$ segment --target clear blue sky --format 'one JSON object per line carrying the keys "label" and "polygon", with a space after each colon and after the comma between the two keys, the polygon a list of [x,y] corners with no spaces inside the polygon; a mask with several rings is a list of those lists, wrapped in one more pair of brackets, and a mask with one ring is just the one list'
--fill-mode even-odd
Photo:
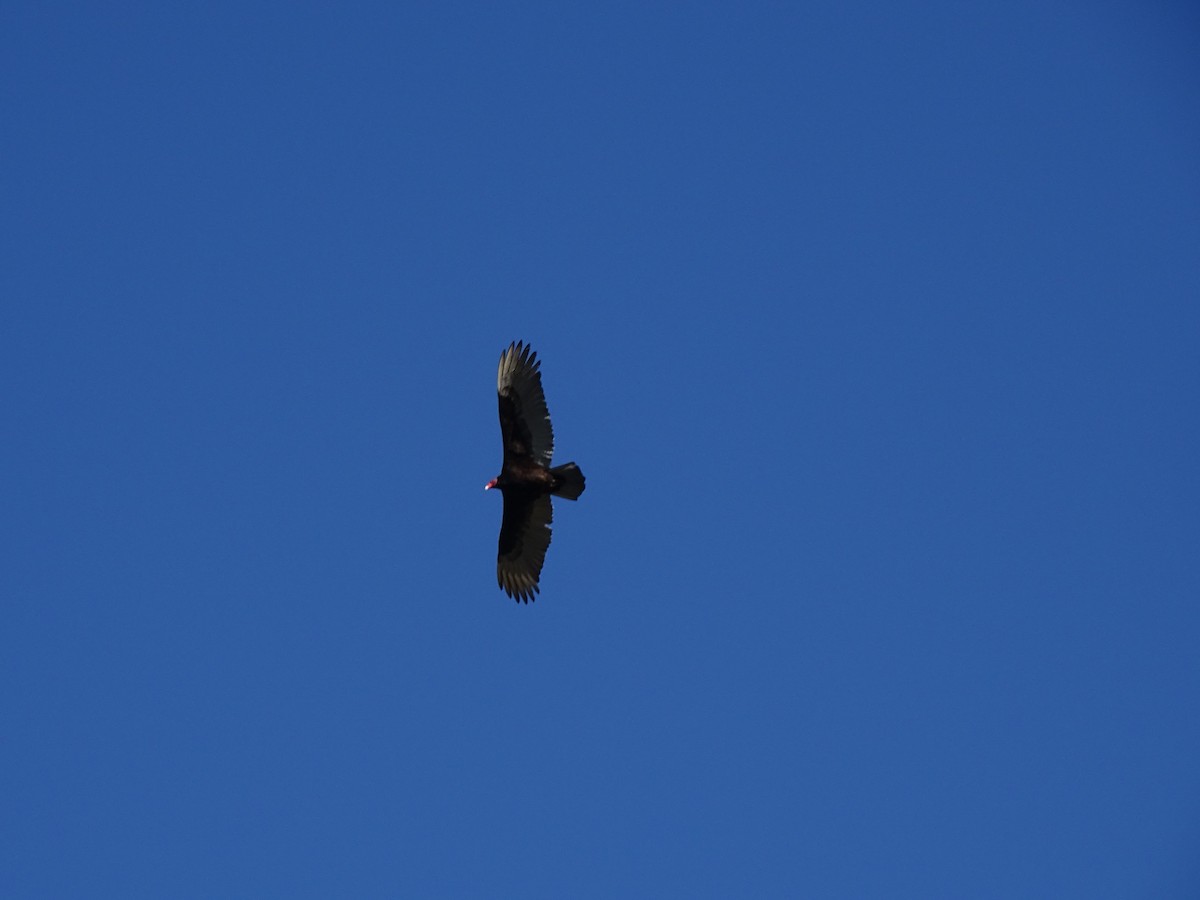
{"label": "clear blue sky", "polygon": [[[3,3],[0,21],[0,894],[7,897],[1198,897],[1200,889],[1200,14],[1190,2],[519,4]],[[561,461],[578,460],[589,480],[579,504],[560,503],[539,601],[520,607],[494,583],[501,499],[481,488],[500,468],[494,368],[502,347],[523,337],[540,352]]]}

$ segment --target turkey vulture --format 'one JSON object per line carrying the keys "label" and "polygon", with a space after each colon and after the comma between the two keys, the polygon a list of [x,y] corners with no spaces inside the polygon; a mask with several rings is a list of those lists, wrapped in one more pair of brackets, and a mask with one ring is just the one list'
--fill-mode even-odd
{"label": "turkey vulture", "polygon": [[485,486],[485,490],[499,488],[505,499],[499,541],[497,571],[498,583],[509,596],[521,602],[530,602],[539,591],[538,581],[551,536],[552,507],[550,495],[575,501],[585,489],[585,478],[576,464],[571,462],[551,468],[554,438],[541,382],[540,363],[531,347],[523,342],[514,342],[500,356],[497,378],[499,413],[503,444],[502,472]]}

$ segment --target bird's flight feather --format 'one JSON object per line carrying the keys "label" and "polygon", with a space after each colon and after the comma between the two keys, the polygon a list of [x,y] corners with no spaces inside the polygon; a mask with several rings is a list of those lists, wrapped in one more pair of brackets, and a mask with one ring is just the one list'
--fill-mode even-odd
{"label": "bird's flight feather", "polygon": [[500,401],[500,418],[505,456],[530,456],[539,464],[549,466],[552,460],[554,441],[552,428],[541,382],[540,365],[535,352],[527,345],[518,341],[501,354],[497,376],[497,388]]}
{"label": "bird's flight feather", "polygon": [[552,504],[548,493],[532,497],[505,497],[502,526],[500,534],[497,567],[498,582],[508,595],[517,600],[529,602],[539,590],[538,584],[546,553],[551,541]]}

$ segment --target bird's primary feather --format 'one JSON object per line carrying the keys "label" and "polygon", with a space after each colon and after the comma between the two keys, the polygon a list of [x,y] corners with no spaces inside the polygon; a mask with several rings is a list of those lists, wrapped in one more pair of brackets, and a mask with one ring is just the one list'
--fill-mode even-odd
{"label": "bird's primary feather", "polygon": [[510,454],[516,457],[528,456],[541,465],[550,466],[553,454],[554,440],[552,428],[541,382],[540,363],[531,347],[518,341],[501,354],[497,376],[497,387],[500,403],[500,418],[506,461]]}
{"label": "bird's primary feather", "polygon": [[504,509],[498,549],[497,570],[498,583],[510,597],[527,603],[539,590],[540,574],[551,539],[552,506],[549,494],[534,494],[507,492],[504,499]]}

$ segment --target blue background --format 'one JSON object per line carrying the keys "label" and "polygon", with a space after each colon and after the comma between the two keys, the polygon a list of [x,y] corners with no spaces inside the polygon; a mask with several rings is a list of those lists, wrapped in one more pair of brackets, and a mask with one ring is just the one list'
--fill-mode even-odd
{"label": "blue background", "polygon": [[[7,897],[435,896],[1194,897],[1200,894],[1200,479],[1200,117],[1200,14],[1191,3],[922,3],[3,4],[0,8],[3,184],[0,208],[0,893]],[[520,607],[494,584],[500,498],[480,490],[501,464],[493,378],[500,349],[522,337],[540,352],[561,461],[577,459],[590,482],[579,504],[560,503],[538,603]]]}

